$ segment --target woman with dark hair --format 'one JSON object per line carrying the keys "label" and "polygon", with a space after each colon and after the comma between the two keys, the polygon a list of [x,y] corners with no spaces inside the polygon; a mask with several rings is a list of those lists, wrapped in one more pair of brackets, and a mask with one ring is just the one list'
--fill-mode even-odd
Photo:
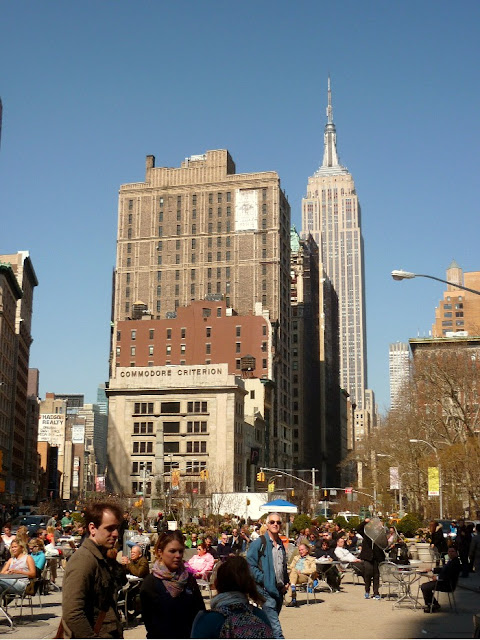
{"label": "woman with dark hair", "polygon": [[162,534],[155,545],[155,552],[156,560],[151,573],[143,581],[140,593],[140,597],[142,605],[142,615],[145,625],[147,638],[190,638],[193,621],[198,612],[205,609],[203,599],[195,579],[191,573],[185,567],[183,562],[184,544],[184,537],[180,531],[169,531]]}
{"label": "woman with dark hair", "polygon": [[431,546],[438,553],[443,565],[444,563],[444,554],[446,554],[448,549],[446,538],[444,537],[442,525],[437,522],[439,521],[431,521],[429,524],[429,535]]}
{"label": "woman with dark hair", "polygon": [[222,637],[235,638],[273,638],[273,631],[267,616],[259,607],[255,607],[249,603],[249,599],[259,605],[265,601],[258,591],[247,562],[243,556],[234,556],[229,558],[219,566],[214,586],[219,594],[211,600],[211,610],[200,612],[194,621],[191,638],[218,638]]}

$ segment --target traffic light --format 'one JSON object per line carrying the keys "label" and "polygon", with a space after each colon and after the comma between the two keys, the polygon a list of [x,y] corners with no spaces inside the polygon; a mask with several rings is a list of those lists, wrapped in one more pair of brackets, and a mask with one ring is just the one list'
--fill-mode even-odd
{"label": "traffic light", "polygon": [[328,500],[330,496],[330,493],[328,489],[324,489],[323,492],[323,496],[324,500]]}
{"label": "traffic light", "polygon": [[258,482],[265,482],[265,473],[263,472],[258,472],[256,476]]}
{"label": "traffic light", "polygon": [[272,482],[268,484],[268,492],[274,492],[275,490],[275,482]]}

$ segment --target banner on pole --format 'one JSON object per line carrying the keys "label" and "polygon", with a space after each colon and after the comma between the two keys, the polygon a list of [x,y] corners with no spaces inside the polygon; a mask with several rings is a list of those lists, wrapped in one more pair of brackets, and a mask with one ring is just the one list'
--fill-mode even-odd
{"label": "banner on pole", "polygon": [[398,490],[399,488],[399,468],[397,467],[390,467],[390,489],[393,490]]}
{"label": "banner on pole", "polygon": [[439,471],[438,467],[428,467],[428,496],[439,496],[440,492],[439,477]]}

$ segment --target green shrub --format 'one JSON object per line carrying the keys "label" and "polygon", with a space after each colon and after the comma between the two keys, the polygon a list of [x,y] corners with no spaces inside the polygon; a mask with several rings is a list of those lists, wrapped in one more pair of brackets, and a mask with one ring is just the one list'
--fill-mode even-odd
{"label": "green shrub", "polygon": [[418,529],[422,527],[423,521],[420,517],[414,514],[407,514],[396,524],[396,528],[399,533],[403,533],[407,537],[413,537]]}
{"label": "green shrub", "polygon": [[341,528],[348,528],[349,525],[348,524],[347,520],[342,516],[337,516],[337,517],[333,519],[334,524],[338,524]]}
{"label": "green shrub", "polygon": [[354,530],[358,529],[359,526],[361,522],[361,519],[358,517],[352,517],[354,518],[350,518],[347,524],[347,528],[351,530],[356,529]]}
{"label": "green shrub", "polygon": [[302,530],[306,528],[310,528],[312,524],[312,520],[308,515],[302,514],[298,514],[295,518],[292,524],[292,531],[296,531],[298,534]]}

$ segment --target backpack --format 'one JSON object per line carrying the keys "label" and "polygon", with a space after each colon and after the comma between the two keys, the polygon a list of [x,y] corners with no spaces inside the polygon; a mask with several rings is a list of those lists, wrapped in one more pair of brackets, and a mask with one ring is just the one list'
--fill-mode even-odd
{"label": "backpack", "polygon": [[251,605],[238,603],[234,605],[227,605],[223,607],[219,607],[214,610],[226,617],[220,629],[218,637],[221,638],[273,638],[273,631],[270,625],[265,622],[253,612]]}

